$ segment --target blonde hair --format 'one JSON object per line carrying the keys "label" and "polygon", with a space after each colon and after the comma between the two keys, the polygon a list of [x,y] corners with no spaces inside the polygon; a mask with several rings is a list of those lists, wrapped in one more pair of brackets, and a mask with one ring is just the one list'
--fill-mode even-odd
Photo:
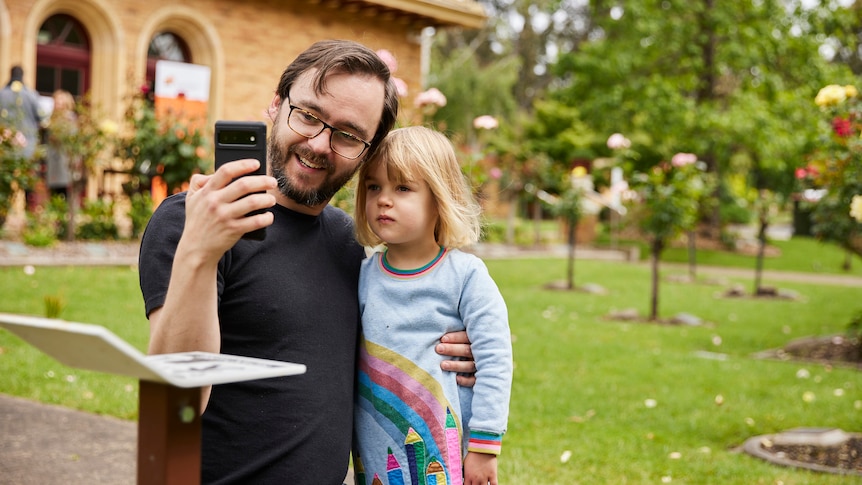
{"label": "blonde hair", "polygon": [[358,242],[365,246],[374,246],[384,243],[372,230],[368,222],[365,210],[367,191],[364,181],[370,172],[383,165],[390,179],[399,183],[409,181],[425,181],[430,189],[439,214],[434,233],[437,244],[447,248],[459,248],[477,242],[481,232],[481,209],[474,197],[470,186],[460,167],[451,142],[443,134],[423,126],[413,126],[393,130],[384,138],[376,152],[360,168],[356,190],[355,209],[356,233]]}
{"label": "blonde hair", "polygon": [[52,93],[52,97],[54,101],[54,107],[52,113],[52,118],[64,117],[68,117],[68,113],[74,112],[76,106],[76,102],[73,96],[70,92],[59,89]]}

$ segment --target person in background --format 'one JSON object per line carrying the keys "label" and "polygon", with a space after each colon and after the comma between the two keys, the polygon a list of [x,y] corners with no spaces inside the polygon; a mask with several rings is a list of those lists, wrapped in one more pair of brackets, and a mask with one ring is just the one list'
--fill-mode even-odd
{"label": "person in background", "polygon": [[[250,175],[260,164],[251,158],[224,164],[211,175],[193,174],[187,191],[166,198],[155,211],[142,238],[139,260],[140,284],[150,325],[149,354],[199,350],[302,363],[308,368],[304,375],[213,386],[203,392],[202,437],[202,483],[341,485],[347,473],[353,425],[353,396],[359,328],[358,277],[365,250],[355,241],[352,218],[328,202],[372,153],[397,120],[398,98],[387,67],[375,52],[356,42],[333,40],[317,42],[300,54],[282,73],[268,110],[272,123],[267,155],[268,175]],[[465,332],[441,336],[440,352],[455,358],[471,356]],[[441,365],[448,371],[474,373],[474,362],[447,358]],[[266,227],[264,241],[241,239],[243,234]],[[267,209],[261,214],[245,216],[257,209]],[[473,377],[461,381],[471,385]]]}
{"label": "person in background", "polygon": [[74,97],[66,90],[56,90],[52,95],[54,106],[48,123],[46,137],[46,182],[52,196],[61,195],[68,200],[70,183],[73,183],[73,173],[81,173],[80,160],[76,160],[70,150],[69,143],[71,138],[77,131],[77,115],[75,110],[76,104]]}
{"label": "person in background", "polygon": [[[9,82],[0,91],[0,126],[5,126],[22,133],[27,143],[22,148],[22,154],[30,163],[34,174],[40,172],[36,158],[36,149],[39,142],[39,134],[42,124],[46,121],[47,115],[40,105],[38,94],[24,85],[23,80],[24,72],[20,65],[11,67]],[[32,208],[37,205],[36,194],[28,189],[27,193],[28,207]]]}
{"label": "person in background", "polygon": [[[498,484],[497,460],[507,423],[513,371],[512,349],[506,304],[482,259],[458,249],[478,242],[481,210],[461,169],[450,141],[443,134],[418,125],[391,131],[371,158],[360,169],[356,191],[355,216],[358,241],[367,247],[382,247],[362,263],[359,284],[361,330],[356,398],[353,456],[356,485],[378,483],[401,484],[436,483],[477,485]],[[476,383],[472,390],[459,388],[454,375],[441,371],[435,347],[439,334],[462,330],[468,332],[476,367]]]}
{"label": "person in background", "polygon": [[46,119],[46,114],[40,107],[38,94],[25,86],[23,82],[23,69],[19,66],[13,66],[10,73],[10,80],[0,92],[0,119],[4,124],[15,128],[22,132],[28,142],[24,149],[25,157],[33,158],[38,143],[40,127]]}

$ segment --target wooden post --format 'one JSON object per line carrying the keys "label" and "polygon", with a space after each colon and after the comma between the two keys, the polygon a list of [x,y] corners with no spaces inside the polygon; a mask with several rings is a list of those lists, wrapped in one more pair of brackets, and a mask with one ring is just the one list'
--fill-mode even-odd
{"label": "wooden post", "polygon": [[180,388],[171,385],[140,380],[138,439],[137,485],[192,485],[200,483],[201,471],[201,419],[200,415],[201,395],[201,388]]}

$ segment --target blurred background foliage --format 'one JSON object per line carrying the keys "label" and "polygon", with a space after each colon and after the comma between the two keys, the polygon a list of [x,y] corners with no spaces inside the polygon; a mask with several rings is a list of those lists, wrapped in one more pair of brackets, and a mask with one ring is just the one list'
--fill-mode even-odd
{"label": "blurred background foliage", "polygon": [[[628,177],[670,160],[675,153],[695,153],[717,180],[713,197],[720,201],[704,219],[704,233],[718,239],[724,224],[754,222],[753,208],[764,195],[786,210],[799,189],[794,174],[819,147],[818,128],[823,116],[813,100],[820,89],[828,84],[857,85],[862,63],[859,44],[862,31],[862,8],[852,1],[780,0],[666,0],[661,2],[617,1],[481,0],[490,18],[485,29],[477,31],[455,30],[437,31],[432,36],[430,71],[425,88],[438,88],[449,100],[428,118],[465,148],[487,159],[485,166],[500,169],[514,200],[529,199],[529,192],[520,189],[537,180],[558,178],[534,173],[537,166],[562,174],[581,163],[591,167],[599,191],[605,181],[594,161],[613,156],[605,142],[612,133],[623,133],[632,142],[628,157],[616,157]],[[491,115],[499,120],[499,128],[483,133],[470,124],[479,115]],[[564,188],[542,187],[553,193]]]}

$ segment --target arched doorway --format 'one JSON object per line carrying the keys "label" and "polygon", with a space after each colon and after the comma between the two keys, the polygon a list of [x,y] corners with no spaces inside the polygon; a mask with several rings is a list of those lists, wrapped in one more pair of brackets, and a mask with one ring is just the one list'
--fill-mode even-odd
{"label": "arched doorway", "polygon": [[50,96],[57,88],[68,91],[78,98],[87,93],[90,87],[91,55],[89,35],[80,22],[70,15],[58,14],[48,18],[40,27],[37,39],[37,54],[36,89],[41,95]]}

